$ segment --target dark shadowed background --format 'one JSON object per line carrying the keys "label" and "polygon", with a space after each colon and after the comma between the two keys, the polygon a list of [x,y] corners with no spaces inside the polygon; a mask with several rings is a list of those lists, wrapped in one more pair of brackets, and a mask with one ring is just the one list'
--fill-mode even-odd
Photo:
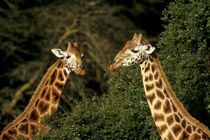
{"label": "dark shadowed background", "polygon": [[146,139],[160,139],[160,138],[152,120],[144,94],[139,67],[123,68],[118,73],[112,74],[109,71],[109,66],[113,58],[116,54],[124,45],[126,41],[131,39],[134,33],[142,33],[156,49],[164,70],[173,89],[188,111],[195,117],[206,125],[210,127],[210,96],[208,93],[210,90],[208,69],[209,71],[209,51],[207,43],[209,39],[209,12],[207,2],[203,1],[187,0],[182,1],[178,0],[174,2],[159,0],[43,0],[35,0],[31,1],[23,0],[1,0],[0,3],[0,118],[0,131],[10,122],[16,118],[24,109],[28,103],[41,79],[47,70],[56,60],[50,50],[56,48],[66,49],[67,41],[77,41],[81,50],[85,55],[85,64],[86,74],[83,78],[72,73],[63,90],[58,111],[46,120],[53,129],[52,133],[43,137],[52,138],[60,137],[64,139],[69,138],[113,139],[117,138]]}

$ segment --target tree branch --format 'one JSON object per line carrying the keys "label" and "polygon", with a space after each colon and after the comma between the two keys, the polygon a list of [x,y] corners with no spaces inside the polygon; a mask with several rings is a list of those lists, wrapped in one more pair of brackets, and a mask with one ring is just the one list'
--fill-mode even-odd
{"label": "tree branch", "polygon": [[35,73],[33,77],[26,83],[18,90],[16,92],[14,97],[10,103],[9,104],[7,108],[4,112],[5,113],[10,112],[10,111],[16,104],[21,97],[21,96],[25,90],[27,90],[30,86],[31,88],[31,86],[35,81],[38,77],[39,72],[38,72],[36,73]]}

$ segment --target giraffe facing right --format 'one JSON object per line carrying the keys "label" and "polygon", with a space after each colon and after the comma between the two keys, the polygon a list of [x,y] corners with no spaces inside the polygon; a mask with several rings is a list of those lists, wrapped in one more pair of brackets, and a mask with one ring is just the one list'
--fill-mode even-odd
{"label": "giraffe facing right", "polygon": [[133,39],[128,41],[124,47],[115,57],[113,62],[110,66],[110,71],[115,71],[124,66],[130,66],[136,64],[140,64],[144,88],[147,100],[153,119],[160,135],[163,140],[176,140],[174,139],[183,140],[210,140],[210,132],[207,127],[191,116],[185,109],[176,96],[174,92],[169,85],[158,59],[154,53],[155,48],[150,44],[142,39],[142,34],[134,34]]}
{"label": "giraffe facing right", "polygon": [[61,94],[62,90],[67,79],[71,71],[73,71],[79,75],[85,75],[85,70],[84,70],[82,61],[83,55],[79,50],[77,42],[71,43],[69,40],[67,50],[63,51],[59,49],[52,49],[52,52],[59,58],[48,70],[42,79],[40,83],[25,110],[13,121],[5,127],[1,133],[0,140],[14,140],[20,137],[27,140],[31,140],[31,135],[37,135],[41,132],[46,131],[49,129],[43,124],[42,120],[46,115],[50,115],[55,109],[57,109]]}

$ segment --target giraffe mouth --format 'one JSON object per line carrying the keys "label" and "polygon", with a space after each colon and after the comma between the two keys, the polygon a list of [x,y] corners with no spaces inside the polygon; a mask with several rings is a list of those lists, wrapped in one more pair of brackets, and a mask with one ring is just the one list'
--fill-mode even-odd
{"label": "giraffe mouth", "polygon": [[86,71],[83,69],[77,69],[79,70],[75,70],[74,73],[77,75],[82,75],[82,76],[86,74]]}
{"label": "giraffe mouth", "polygon": [[117,64],[115,63],[110,65],[110,70],[111,72],[115,72],[119,70],[120,66],[120,64],[118,62]]}

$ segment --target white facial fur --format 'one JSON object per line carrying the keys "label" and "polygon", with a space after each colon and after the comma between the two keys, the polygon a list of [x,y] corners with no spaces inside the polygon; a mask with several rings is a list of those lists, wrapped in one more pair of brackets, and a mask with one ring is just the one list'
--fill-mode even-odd
{"label": "white facial fur", "polygon": [[[75,55],[76,54],[74,54],[70,52],[63,51],[60,49],[53,49],[51,50],[55,56],[59,58],[63,58],[64,60],[64,61],[66,68],[68,68],[70,70],[75,71],[82,68],[81,67],[77,62],[77,59]],[[81,57],[83,57],[82,55],[84,54],[81,54]]]}
{"label": "white facial fur", "polygon": [[124,55],[121,56],[121,66],[130,66],[136,64],[143,64],[145,60],[145,58],[153,52],[154,52],[155,48],[153,47],[149,44],[150,45],[141,45],[141,46],[139,45],[134,48],[131,51],[130,49],[126,50],[126,53],[125,51]]}
{"label": "white facial fur", "polygon": [[136,64],[140,64],[141,67],[144,67],[145,62],[147,57],[153,53],[155,49],[148,41],[144,42],[146,41],[142,40],[142,34],[138,34],[136,32],[133,36],[132,40],[127,41],[125,45],[122,50],[121,49],[115,57],[112,64],[110,66],[110,71],[117,71],[120,67],[125,66],[131,66]]}

